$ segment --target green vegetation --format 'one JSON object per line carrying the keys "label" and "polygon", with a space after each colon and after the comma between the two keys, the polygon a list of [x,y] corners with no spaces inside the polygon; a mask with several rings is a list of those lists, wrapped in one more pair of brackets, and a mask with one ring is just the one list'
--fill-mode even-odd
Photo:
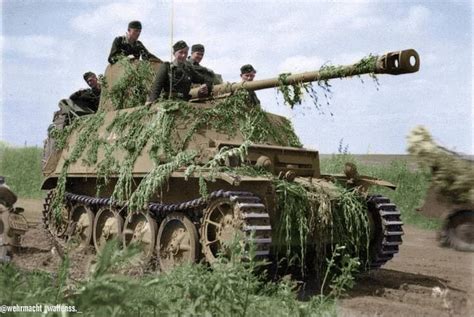
{"label": "green vegetation", "polygon": [[[309,95],[312,100],[315,107],[320,113],[324,113],[323,108],[317,88],[321,89],[326,101],[326,105],[329,106],[329,102],[332,92],[329,80],[335,78],[341,78],[355,76],[360,77],[361,74],[366,74],[373,79],[377,86],[379,84],[378,79],[375,73],[376,68],[377,56],[370,54],[351,66],[337,66],[325,64],[319,70],[319,76],[315,87],[312,82],[305,83],[301,82],[290,84],[288,79],[291,75],[291,73],[283,73],[278,76],[279,84],[277,88],[277,92],[282,94],[284,101],[284,103],[293,109],[295,105],[300,105],[303,100],[305,91]],[[333,116],[332,111],[329,115]],[[360,81],[364,82],[362,77]]]}
{"label": "green vegetation", "polygon": [[[148,274],[131,278],[122,273],[133,265],[137,248],[118,249],[119,244],[112,241],[107,244],[89,276],[80,282],[69,279],[69,262],[66,257],[58,274],[50,274],[42,272],[23,272],[11,265],[0,266],[0,302],[5,305],[61,304],[75,307],[85,316],[291,316],[336,316],[335,299],[344,293],[353,283],[354,261],[349,261],[340,270],[345,273],[336,278],[327,277],[328,291],[325,296],[316,289],[314,295],[306,301],[298,300],[296,282],[286,278],[273,283],[266,278],[262,263],[251,261],[242,261],[242,250],[237,242],[230,246],[233,254],[230,258],[220,258],[212,268],[199,264],[182,266],[167,274]],[[341,254],[335,253],[335,258]],[[338,253],[343,249],[337,248]]]}
{"label": "green vegetation", "polygon": [[26,198],[42,198],[42,193],[40,189],[42,180],[41,169],[42,149],[35,147],[12,147],[0,142],[0,175],[5,177],[8,185],[18,196]]}
{"label": "green vegetation", "polygon": [[[369,260],[368,253],[369,239],[367,207],[363,197],[356,191],[348,190],[339,186],[331,186],[327,183],[315,184],[301,181],[297,182],[288,182],[284,180],[275,180],[277,195],[277,206],[280,213],[280,220],[277,224],[277,235],[280,242],[286,249],[284,253],[289,262],[300,267],[303,275],[307,269],[318,273],[326,271],[328,263],[324,260],[327,256],[327,251],[334,252],[339,245],[344,245],[344,254],[363,263],[360,268],[363,269]],[[304,256],[309,253],[318,255],[318,260],[310,268]],[[309,240],[318,242],[309,244]]]}
{"label": "green vegetation", "polygon": [[150,64],[148,61],[143,61],[134,63],[129,61],[128,57],[123,57],[118,62],[124,69],[124,74],[117,83],[115,83],[113,87],[108,87],[108,83],[106,82],[105,78],[101,78],[101,83],[105,92],[105,97],[110,99],[115,109],[124,109],[134,107],[145,104],[145,102],[153,80],[154,74]]}

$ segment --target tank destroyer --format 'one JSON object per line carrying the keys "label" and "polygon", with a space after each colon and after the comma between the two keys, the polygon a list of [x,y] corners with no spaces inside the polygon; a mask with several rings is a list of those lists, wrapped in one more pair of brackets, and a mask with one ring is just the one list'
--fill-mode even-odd
{"label": "tank destroyer", "polygon": [[[126,245],[132,242],[141,242],[145,259],[156,257],[162,270],[167,271],[180,264],[201,261],[213,263],[219,254],[227,254],[229,242],[237,236],[243,244],[255,246],[254,256],[273,262],[282,257],[291,257],[302,267],[311,262],[324,262],[324,254],[336,245],[344,245],[347,251],[363,260],[367,267],[378,268],[398,252],[403,233],[399,210],[389,199],[369,192],[369,186],[396,187],[390,182],[358,174],[356,167],[350,164],[338,175],[321,174],[318,150],[304,149],[287,118],[264,111],[260,106],[249,102],[248,91],[370,74],[402,74],[416,72],[420,64],[419,55],[412,49],[365,58],[350,66],[326,66],[317,71],[239,83],[226,83],[214,86],[212,97],[199,98],[195,89],[190,92],[192,99],[188,102],[170,99],[163,99],[145,106],[146,89],[158,64],[141,62],[109,65],[106,71],[99,110],[96,114],[84,116],[56,133],[55,150],[47,155],[43,171],[45,179],[42,188],[48,192],[44,205],[44,224],[56,238],[77,242],[81,246],[93,245],[98,252],[109,239],[118,238]],[[128,82],[126,78],[145,65],[148,70]]]}

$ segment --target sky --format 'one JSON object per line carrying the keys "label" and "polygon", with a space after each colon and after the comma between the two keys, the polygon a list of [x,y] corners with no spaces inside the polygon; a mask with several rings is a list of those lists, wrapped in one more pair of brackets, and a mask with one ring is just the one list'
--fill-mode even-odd
{"label": "sky", "polygon": [[449,148],[467,154],[474,154],[472,59],[473,7],[471,1],[329,1],[166,1],[148,0],[130,1],[1,0],[2,19],[0,43],[1,59],[0,139],[13,145],[42,145],[59,100],[86,86],[81,75],[87,71],[103,73],[107,65],[107,59],[114,37],[125,34],[128,22],[132,20],[142,20],[143,28],[140,39],[151,52],[164,60],[170,60],[171,43],[183,39],[189,44],[202,43],[206,48],[203,65],[222,75],[225,81],[238,82],[240,65],[251,63],[257,70],[257,79],[276,77],[283,72],[294,73],[319,69],[322,65],[352,64],[365,56],[412,48],[419,52],[421,65],[419,73],[398,76],[378,75],[379,85],[367,76],[332,81],[328,105],[321,90],[318,95],[325,106],[317,110],[309,96],[301,106],[290,111],[274,88],[256,92],[264,109],[290,118],[305,147],[316,149],[323,153],[336,153],[340,143],[353,154],[400,154],[406,152],[406,136],[416,125],[423,125],[429,129],[436,141]]}

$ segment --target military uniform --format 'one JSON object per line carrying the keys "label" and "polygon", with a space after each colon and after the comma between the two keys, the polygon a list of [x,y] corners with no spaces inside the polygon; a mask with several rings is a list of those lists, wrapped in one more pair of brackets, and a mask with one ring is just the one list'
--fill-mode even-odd
{"label": "military uniform", "polygon": [[179,64],[166,62],[161,64],[156,74],[148,100],[150,102],[156,101],[160,96],[162,91],[164,91],[167,97],[170,93],[170,78],[171,80],[171,97],[185,100],[189,100],[190,98],[189,92],[193,83],[204,84],[208,85],[208,91],[210,92],[212,88],[212,82],[210,79],[203,76],[197,72],[187,63]]}
{"label": "military uniform", "polygon": [[188,57],[188,58],[187,62],[189,66],[193,68],[195,72],[199,73],[200,75],[204,77],[209,81],[210,81],[214,84],[220,84],[222,83],[222,79],[217,76],[212,70],[200,65],[200,64],[192,59],[192,57]]}
{"label": "military uniform", "polygon": [[80,90],[74,93],[70,96],[70,98],[74,103],[80,107],[86,108],[90,109],[93,113],[97,112],[100,100],[101,89],[99,88],[88,88],[90,89],[86,89]]}
{"label": "military uniform", "polygon": [[[246,90],[248,91],[249,103],[252,104],[256,105],[260,105],[260,101],[257,96],[254,90]],[[241,75],[244,74],[252,72],[255,72],[256,74],[256,71],[252,65],[248,64],[244,65],[240,68]]]}
{"label": "military uniform", "polygon": [[249,98],[249,102],[254,105],[260,105],[260,101],[257,96],[255,92],[256,91],[250,90],[248,90]]}
{"label": "military uniform", "polygon": [[117,62],[121,57],[126,56],[133,55],[137,59],[141,58],[144,60],[155,59],[160,60],[156,56],[150,53],[145,47],[142,42],[137,40],[133,43],[129,43],[127,36],[119,36],[114,39],[110,53],[108,59],[109,63],[113,64]]}

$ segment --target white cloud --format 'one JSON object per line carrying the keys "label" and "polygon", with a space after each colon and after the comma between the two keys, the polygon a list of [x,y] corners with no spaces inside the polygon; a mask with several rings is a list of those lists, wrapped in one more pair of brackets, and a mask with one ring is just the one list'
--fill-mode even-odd
{"label": "white cloud", "polygon": [[78,31],[90,35],[100,35],[104,33],[117,32],[125,32],[128,22],[132,20],[140,20],[142,21],[150,16],[157,7],[156,2],[152,1],[136,1],[134,2],[112,3],[101,6],[96,9],[73,18],[71,22],[72,27]]}
{"label": "white cloud", "polygon": [[[430,10],[424,6],[420,5],[416,5],[410,7],[406,13],[406,15],[401,17],[396,23],[393,23],[393,30],[397,33],[401,35],[410,34],[418,34],[426,30],[427,26],[430,22],[430,18],[432,15]],[[386,16],[385,20],[394,19],[390,16]]]}
{"label": "white cloud", "polygon": [[406,22],[407,24],[407,28],[414,30],[419,30],[428,22],[431,15],[431,14],[430,10],[425,7],[421,5],[418,5],[410,7],[408,15]]}
{"label": "white cloud", "polygon": [[46,35],[28,35],[26,36],[4,36],[2,39],[2,43],[3,51],[8,53],[9,52],[28,58],[41,59],[69,59],[72,52],[71,45],[71,41],[65,40],[60,40],[54,37]]}
{"label": "white cloud", "polygon": [[277,68],[279,73],[286,72],[293,72],[291,73],[307,71],[317,70],[324,64],[324,60],[318,56],[308,56],[298,55],[296,56],[292,56],[285,59]]}

